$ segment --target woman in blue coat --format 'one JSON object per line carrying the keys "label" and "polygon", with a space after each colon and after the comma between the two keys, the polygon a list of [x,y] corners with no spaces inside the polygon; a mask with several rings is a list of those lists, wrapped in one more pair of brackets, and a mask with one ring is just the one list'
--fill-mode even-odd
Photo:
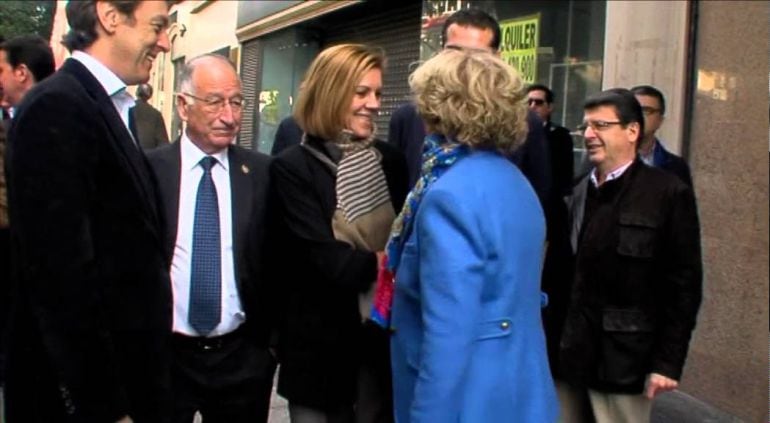
{"label": "woman in blue coat", "polygon": [[558,409],[553,382],[548,365],[541,319],[540,280],[545,238],[545,220],[536,195],[520,170],[505,157],[522,142],[526,133],[526,108],[522,82],[516,71],[492,54],[476,51],[446,50],[423,64],[410,78],[418,110],[429,129],[421,176],[394,225],[388,249],[387,266],[395,275],[391,321],[392,336],[391,345],[396,420],[400,423],[497,422],[551,422],[557,419]]}

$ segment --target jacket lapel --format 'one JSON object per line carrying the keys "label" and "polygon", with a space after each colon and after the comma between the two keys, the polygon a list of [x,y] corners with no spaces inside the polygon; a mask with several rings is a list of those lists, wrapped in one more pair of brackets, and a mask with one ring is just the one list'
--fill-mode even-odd
{"label": "jacket lapel", "polygon": [[152,158],[162,158],[162,165],[154,167],[157,178],[157,182],[162,200],[165,223],[166,223],[166,237],[165,241],[166,252],[169,258],[173,260],[173,254],[178,228],[178,221],[179,203],[181,176],[181,151],[179,137],[169,148],[156,150],[153,154],[158,154]]}
{"label": "jacket lapel", "polygon": [[110,142],[124,160],[133,178],[137,192],[142,199],[145,207],[154,221],[155,227],[159,227],[158,211],[154,204],[155,197],[149,173],[149,168],[142,151],[137,147],[110,98],[102,86],[86,67],[76,60],[68,59],[60,70],[72,74],[83,86],[86,91],[98,105],[99,110],[108,130],[112,136],[105,141]]}
{"label": "jacket lapel", "polygon": [[[240,264],[238,258],[244,250],[250,220],[253,216],[252,204],[252,200],[256,187],[253,186],[250,168],[236,148],[230,147],[228,151],[229,170],[231,190],[231,196],[232,228],[234,267],[237,281],[241,281],[239,265]],[[241,292],[243,288],[239,286]]]}

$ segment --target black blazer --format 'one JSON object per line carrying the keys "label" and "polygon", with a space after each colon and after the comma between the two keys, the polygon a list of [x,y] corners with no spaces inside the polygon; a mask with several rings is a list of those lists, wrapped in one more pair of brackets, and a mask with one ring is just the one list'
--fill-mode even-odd
{"label": "black blazer", "polygon": [[[269,183],[269,156],[233,145],[228,148],[228,156],[232,207],[232,224],[235,261],[234,265],[238,291],[246,316],[246,327],[256,338],[261,345],[267,346],[271,317],[267,310],[273,305],[266,290],[263,256],[266,225],[265,220],[267,210],[266,205]],[[148,158],[157,177],[165,218],[168,223],[165,238],[165,249],[169,262],[172,262],[177,233],[180,181],[180,142],[178,138],[173,144],[163,146],[148,152]]]}
{"label": "black blazer", "polygon": [[[276,280],[281,284],[283,317],[279,347],[280,374],[277,391],[291,402],[323,410],[335,410],[353,403],[363,341],[358,305],[358,294],[367,290],[375,280],[377,269],[375,253],[352,248],[348,243],[334,239],[332,219],[336,206],[335,177],[329,169],[302,146],[296,145],[287,148],[274,159],[271,166],[272,188],[270,205],[275,208],[271,249],[276,255],[272,262],[280,273]],[[377,141],[375,145],[382,155],[382,165],[394,210],[400,211],[407,193],[406,164],[401,153],[385,142]],[[323,152],[318,139],[309,136],[309,142]]]}
{"label": "black blazer", "polygon": [[152,174],[141,150],[135,145],[104,88],[80,62],[70,58],[59,71],[32,89],[19,107],[9,133],[7,170],[11,219],[12,254],[15,265],[13,322],[9,343],[6,401],[9,422],[64,421],[67,413],[73,421],[114,421],[128,413],[136,423],[161,421],[168,393],[168,338],[171,326],[171,299],[167,260],[163,250],[163,217],[158,211]]}
{"label": "black blazer", "polygon": [[670,173],[646,165],[637,159],[618,180],[607,182],[598,195],[597,206],[588,222],[584,218],[589,181],[587,176],[576,187],[569,203],[575,261],[575,277],[570,300],[570,307],[563,330],[561,345],[562,371],[571,378],[579,379],[593,389],[616,393],[642,393],[645,375],[654,372],[679,380],[702,296],[702,268],[698,214],[693,192],[686,184]]}
{"label": "black blazer", "polygon": [[169,143],[169,140],[162,114],[146,102],[142,100],[137,100],[136,104],[132,111],[137,136],[141,146],[145,149],[152,149]]}

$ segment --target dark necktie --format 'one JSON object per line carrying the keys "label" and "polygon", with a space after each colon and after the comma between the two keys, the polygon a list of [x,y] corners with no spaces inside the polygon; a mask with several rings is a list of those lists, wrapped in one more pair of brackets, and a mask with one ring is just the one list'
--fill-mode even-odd
{"label": "dark necktie", "polygon": [[220,321],[221,305],[221,260],[219,215],[216,189],[212,178],[211,169],[217,161],[210,155],[201,160],[200,164],[204,171],[198,186],[193,229],[190,298],[188,317],[189,323],[201,336],[205,336],[213,330]]}

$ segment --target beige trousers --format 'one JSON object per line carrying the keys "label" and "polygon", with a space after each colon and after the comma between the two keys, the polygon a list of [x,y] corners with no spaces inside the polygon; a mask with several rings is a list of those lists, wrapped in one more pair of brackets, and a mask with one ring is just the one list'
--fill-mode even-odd
{"label": "beige trousers", "polygon": [[556,380],[556,389],[560,404],[560,423],[586,423],[594,421],[598,423],[649,423],[653,402],[641,394],[610,394],[583,388],[576,388],[566,383]]}

